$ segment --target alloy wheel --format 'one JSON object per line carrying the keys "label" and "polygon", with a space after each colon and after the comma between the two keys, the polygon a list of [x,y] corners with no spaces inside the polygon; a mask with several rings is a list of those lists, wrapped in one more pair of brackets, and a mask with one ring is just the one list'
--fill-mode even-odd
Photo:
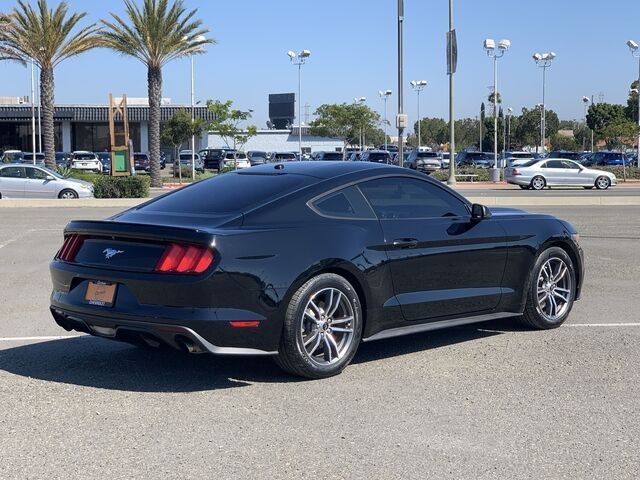
{"label": "alloy wheel", "polygon": [[538,176],[534,178],[533,179],[531,183],[532,188],[536,190],[540,190],[544,188],[545,186],[545,181],[543,177]]}
{"label": "alloy wheel", "polygon": [[64,191],[60,196],[61,199],[73,199],[77,198],[76,194],[74,192],[70,191]]}
{"label": "alloy wheel", "polygon": [[603,177],[599,177],[596,182],[596,185],[598,189],[607,189],[609,186],[609,180],[607,177],[601,176]]}
{"label": "alloy wheel", "polygon": [[561,319],[570,306],[572,291],[572,280],[568,266],[563,259],[556,257],[550,257],[543,265],[540,271],[537,281],[537,309],[545,318],[553,322]]}
{"label": "alloy wheel", "polygon": [[304,309],[300,330],[302,350],[311,361],[318,365],[329,365],[337,362],[348,352],[354,337],[354,308],[346,295],[337,288],[330,287],[321,289],[311,296]]}

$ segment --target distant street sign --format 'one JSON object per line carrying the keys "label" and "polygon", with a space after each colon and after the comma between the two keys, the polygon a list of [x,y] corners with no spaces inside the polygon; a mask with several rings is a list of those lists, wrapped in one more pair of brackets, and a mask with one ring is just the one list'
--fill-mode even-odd
{"label": "distant street sign", "polygon": [[457,68],[457,46],[456,33],[455,29],[447,32],[446,36],[447,44],[447,74],[451,75],[455,73]]}

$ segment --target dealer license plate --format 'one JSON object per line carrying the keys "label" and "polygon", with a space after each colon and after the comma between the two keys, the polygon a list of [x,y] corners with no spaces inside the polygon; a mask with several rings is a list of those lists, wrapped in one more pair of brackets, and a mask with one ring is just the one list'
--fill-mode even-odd
{"label": "dealer license plate", "polygon": [[85,295],[85,301],[92,305],[111,307],[114,301],[117,284],[98,281],[89,281]]}

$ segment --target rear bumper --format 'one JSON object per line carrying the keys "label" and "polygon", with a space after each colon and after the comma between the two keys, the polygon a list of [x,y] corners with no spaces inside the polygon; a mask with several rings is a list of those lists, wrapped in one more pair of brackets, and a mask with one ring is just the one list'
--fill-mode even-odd
{"label": "rear bumper", "polygon": [[69,331],[73,330],[101,337],[133,343],[142,343],[153,347],[166,346],[191,353],[208,353],[224,355],[275,355],[278,351],[270,351],[254,348],[216,345],[199,333],[186,320],[184,325],[178,325],[171,323],[159,323],[155,322],[126,320],[112,317],[108,318],[91,314],[71,312],[51,305],[50,309],[56,323],[63,328]]}

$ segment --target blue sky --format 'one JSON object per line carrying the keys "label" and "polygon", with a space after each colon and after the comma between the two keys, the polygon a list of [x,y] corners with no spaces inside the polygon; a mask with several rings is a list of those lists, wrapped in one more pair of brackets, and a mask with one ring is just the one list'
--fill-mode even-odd
{"label": "blue sky", "polygon": [[[351,102],[355,96],[365,96],[370,107],[382,111],[378,90],[390,88],[395,93],[389,102],[389,119],[396,112],[396,0],[186,0],[188,8],[198,8],[200,16],[218,43],[196,59],[196,99],[232,99],[238,108],[254,110],[254,123],[262,127],[267,119],[268,94],[297,90],[297,73],[285,54],[289,50],[311,49],[312,56],[303,68],[303,104],[309,103],[312,111],[322,103]],[[499,87],[505,106],[530,107],[541,101],[541,72],[530,57],[536,51],[555,51],[557,58],[547,75],[547,105],[565,119],[583,118],[582,95],[602,95],[605,102],[625,103],[630,82],[638,76],[638,62],[633,60],[625,43],[630,37],[640,42],[637,0],[570,0],[455,0],[455,19],[459,50],[458,71],[456,75],[456,118],[477,116],[480,102],[485,99],[493,82],[492,65],[481,47],[484,37],[509,38],[513,46],[499,63]],[[448,27],[448,0],[405,0],[405,108],[412,124],[416,114],[416,97],[408,85],[411,79],[425,79],[430,83],[421,95],[421,115],[446,117],[448,109],[448,83],[445,59],[445,33]],[[105,50],[97,50],[62,63],[56,71],[56,103],[105,104],[109,93],[146,96],[146,69],[136,61]],[[189,59],[172,62],[164,70],[164,95],[177,104],[190,102]],[[0,95],[28,95],[30,87],[29,70],[4,61],[0,68]],[[72,9],[88,11],[91,23],[123,9],[121,0],[69,0]],[[0,10],[8,10],[15,4],[12,0],[1,0]]]}

